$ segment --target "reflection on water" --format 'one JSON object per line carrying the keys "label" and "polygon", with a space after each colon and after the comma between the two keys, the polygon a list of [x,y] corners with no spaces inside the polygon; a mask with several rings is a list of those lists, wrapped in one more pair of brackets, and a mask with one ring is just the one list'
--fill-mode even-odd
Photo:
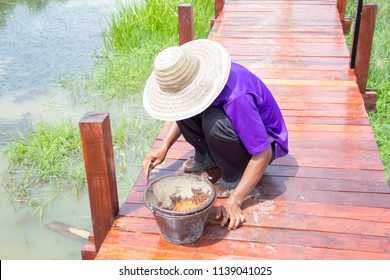
{"label": "reflection on water", "polygon": [[[75,75],[81,75],[93,65],[93,53],[101,48],[101,26],[115,5],[115,0],[24,0],[0,1],[0,148],[17,130],[28,128],[34,121],[55,121],[70,117],[78,121],[87,109],[74,105],[69,99],[69,94],[58,86],[58,79]],[[90,222],[88,198],[85,194],[79,202],[63,197],[57,198],[45,214],[42,220],[30,213],[17,211],[8,195],[1,177],[0,178],[0,259],[80,259],[80,250],[86,242],[70,238],[48,229],[47,224],[53,221],[58,221],[88,230]],[[0,157],[0,171],[2,175],[8,166],[4,157]]]}
{"label": "reflection on water", "polygon": [[[92,56],[101,42],[100,34],[104,16],[108,14],[109,8],[115,0],[107,1],[95,0],[74,1],[44,1],[11,1],[7,8],[2,10],[2,19],[6,21],[5,25],[0,29],[1,50],[0,61],[0,102],[14,112],[10,115],[0,114],[0,129],[4,132],[8,126],[15,123],[14,114],[24,115],[17,122],[26,120],[28,124],[32,113],[35,120],[41,117],[47,119],[62,119],[63,115],[55,112],[55,108],[52,108],[50,117],[44,116],[51,110],[41,110],[43,106],[51,105],[46,98],[51,97],[57,93],[54,82],[60,78],[79,74],[92,64]],[[75,109],[68,104],[59,103],[62,107],[67,105],[70,112]],[[18,2],[28,3],[28,5],[14,4]]]}

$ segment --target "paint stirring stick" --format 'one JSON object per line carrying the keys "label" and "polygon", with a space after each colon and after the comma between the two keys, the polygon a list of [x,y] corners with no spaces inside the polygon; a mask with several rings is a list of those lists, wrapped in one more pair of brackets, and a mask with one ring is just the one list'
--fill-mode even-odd
{"label": "paint stirring stick", "polygon": [[150,174],[153,167],[153,161],[151,161],[148,166],[148,168],[146,178],[146,186],[148,183]]}

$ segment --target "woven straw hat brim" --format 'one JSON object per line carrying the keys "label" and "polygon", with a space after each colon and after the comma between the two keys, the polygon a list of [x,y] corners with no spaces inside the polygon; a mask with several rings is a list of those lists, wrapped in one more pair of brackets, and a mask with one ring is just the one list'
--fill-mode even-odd
{"label": "woven straw hat brim", "polygon": [[227,81],[230,72],[231,62],[230,56],[224,47],[219,44],[206,39],[199,39],[186,43],[180,47],[199,58],[199,69],[198,73],[191,83],[181,90],[175,93],[165,92],[160,88],[156,79],[154,71],[150,76],[145,87],[143,98],[143,104],[146,111],[154,118],[169,121],[176,121],[189,118],[202,112],[212,104],[224,87]]}

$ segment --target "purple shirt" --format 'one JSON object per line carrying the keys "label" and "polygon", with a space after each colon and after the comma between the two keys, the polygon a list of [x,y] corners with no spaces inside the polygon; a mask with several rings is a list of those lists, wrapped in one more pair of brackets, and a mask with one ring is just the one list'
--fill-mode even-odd
{"label": "purple shirt", "polygon": [[227,82],[224,88],[220,94],[212,104],[223,109],[231,121],[235,130],[243,144],[251,155],[257,154],[267,149],[270,144],[270,138],[275,140],[275,158],[285,156],[288,152],[288,132],[281,112],[273,96],[270,91],[262,81],[255,75],[244,67],[232,61],[230,74]]}

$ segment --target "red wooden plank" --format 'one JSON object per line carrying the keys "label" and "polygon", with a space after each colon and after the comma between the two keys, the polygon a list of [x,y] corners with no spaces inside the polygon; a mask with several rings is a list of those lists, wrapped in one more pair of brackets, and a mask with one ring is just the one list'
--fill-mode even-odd
{"label": "red wooden plank", "polygon": [[[276,17],[277,18],[251,17],[246,18],[234,17],[225,17],[218,20],[218,26],[236,26],[255,25],[259,26],[263,25],[274,26],[320,26],[335,27],[340,28],[340,24],[334,21],[334,19],[309,18],[305,17],[291,19],[287,18],[282,22],[280,22],[280,19]],[[240,42],[234,42],[235,44]]]}
{"label": "red wooden plank", "polygon": [[[353,84],[345,86],[341,85],[336,86],[334,85],[297,85],[291,84],[287,86],[274,83],[275,84],[266,84],[271,90],[273,94],[277,96],[282,95],[290,95],[294,97],[298,95],[299,96],[306,95],[313,96],[323,96],[321,95],[330,96],[344,96],[350,98],[359,98],[357,84],[353,85]],[[296,63],[301,63],[300,61]]]}
{"label": "red wooden plank", "polygon": [[[331,149],[335,150],[339,149],[345,145],[347,145],[352,150],[360,150],[379,151],[376,143],[374,140],[370,141],[367,140],[363,141],[357,141],[349,140],[351,141],[339,140],[328,139],[320,140],[307,140],[303,141],[300,139],[289,139],[289,145],[290,149]],[[187,151],[192,149],[191,145],[185,142],[179,142],[172,147],[176,150],[183,150]],[[158,140],[153,144],[152,149],[157,149],[161,144],[161,140]]]}
{"label": "red wooden plank", "polygon": [[[339,125],[317,124],[302,124],[287,123],[288,130],[291,131],[301,131],[326,132],[343,132],[368,133],[372,133],[372,129],[370,126],[356,125]],[[329,138],[331,139],[332,135],[333,134],[329,134]]]}
{"label": "red wooden plank", "polygon": [[[299,166],[317,167],[338,168],[358,169],[367,170],[384,170],[380,157],[377,151],[370,151],[343,149],[341,146],[339,150],[321,149],[306,149],[302,150],[296,149],[294,150],[290,149],[288,156],[274,160],[275,164]],[[193,151],[175,150],[171,149],[167,154],[168,158],[182,159],[186,159],[193,155]],[[296,132],[299,138],[298,134],[309,135],[311,134],[320,139],[327,136],[327,133]],[[333,134],[339,134],[338,132]]]}
{"label": "red wooden plank", "polygon": [[275,164],[299,166],[317,167],[357,169],[368,170],[384,170],[379,153],[375,151],[343,150],[310,149],[302,150],[297,149],[289,151],[289,156],[279,158],[274,161]]}
{"label": "red wooden plank", "polygon": [[[309,182],[308,186],[304,185],[298,185],[297,181],[288,178],[277,180],[274,177],[271,181],[272,184],[264,184],[266,179],[261,182],[258,187],[256,197],[265,200],[292,201],[309,202],[342,205],[351,205],[369,207],[390,208],[390,195],[388,193],[362,192],[353,192],[333,190],[322,190],[314,188],[315,179],[308,179],[304,180]],[[143,192],[134,191],[127,198],[126,202],[131,203],[143,203]]]}
{"label": "red wooden plank", "polygon": [[[296,131],[292,130],[289,134],[289,139],[294,140],[298,140],[302,141],[309,140],[320,140],[318,141],[328,138],[330,135],[332,140],[339,140],[344,141],[345,145],[346,145],[351,141],[362,141],[366,140],[371,141],[375,141],[375,139],[373,135],[368,133],[367,134],[351,132],[335,132],[331,133],[331,134],[319,131],[315,132],[305,131]],[[346,149],[349,146],[345,146]]]}
{"label": "red wooden plank", "polygon": [[[165,241],[158,234],[136,234],[128,232],[116,232],[112,231],[108,236],[107,241],[107,245],[101,248],[102,253],[106,258],[97,257],[97,259],[184,259],[284,259],[361,259],[387,259],[388,255],[379,253],[372,253],[359,251],[337,250],[325,248],[321,248],[298,246],[284,244],[262,243],[257,242],[245,243],[227,240],[222,240],[218,242],[201,238],[196,245],[189,245],[183,246],[178,250],[179,245],[173,245]],[[125,244],[119,247],[117,243]]]}
{"label": "red wooden plank", "polygon": [[366,182],[372,184],[376,182],[387,181],[384,172],[380,171],[364,170],[360,170],[345,168],[346,169],[340,168],[338,169],[321,167],[321,168],[297,166],[286,166],[278,165],[273,163],[266,168],[265,174],[273,176],[280,176],[300,178],[314,178],[333,179],[338,178],[354,180],[361,180]]}
{"label": "red wooden plank", "polygon": [[[278,200],[274,201],[270,200],[256,200],[252,199],[244,202],[245,215],[247,218],[251,216],[252,224],[255,224],[255,219],[257,219],[257,223],[262,225],[262,216],[274,216],[291,215],[296,217],[300,215],[310,217],[345,220],[365,222],[372,222],[379,223],[384,229],[388,227],[390,223],[390,209],[386,208],[378,208],[358,206],[317,203],[298,201],[288,201]],[[138,203],[126,203],[121,206],[121,211],[118,215],[118,217],[123,216],[139,218],[153,218],[151,211],[144,206],[144,204]],[[381,234],[385,236],[390,234],[387,230],[382,230]],[[345,229],[341,226],[335,231],[348,230],[348,227]],[[359,233],[363,235],[369,234],[364,230]],[[214,220],[214,216],[210,215],[209,220],[210,221]],[[216,205],[220,205],[223,200],[218,200]],[[126,220],[121,220],[122,227]]]}
{"label": "red wooden plank", "polygon": [[[348,180],[359,180],[367,182],[367,184],[374,184],[377,182],[387,181],[384,171],[362,170],[343,168],[328,168],[322,167],[318,168],[314,167],[295,166],[279,165],[274,163],[266,168],[265,175],[286,177],[305,178],[311,178],[334,179],[338,178]],[[163,164],[157,167],[152,172],[152,177],[161,170],[165,170],[167,172],[178,171],[183,172],[182,166],[185,160],[180,160],[166,159]],[[145,186],[145,177],[143,173],[141,173],[135,184]]]}
{"label": "red wooden plank", "polygon": [[356,104],[363,105],[363,100],[360,96],[356,95],[349,97],[341,95],[336,95],[332,93],[320,95],[301,95],[292,93],[291,96],[274,94],[274,96],[278,103],[282,104],[289,103],[319,103],[324,104],[328,103],[333,104]]}
{"label": "red wooden plank", "polygon": [[315,111],[325,111],[332,112],[330,111],[340,112],[342,111],[365,112],[364,108],[364,104],[360,103],[356,104],[349,104],[343,103],[345,104],[333,103],[321,103],[317,102],[317,103],[290,102],[286,102],[279,105],[280,109],[285,110],[301,110],[310,111],[308,110]]}
{"label": "red wooden plank", "polygon": [[[368,119],[352,118],[316,118],[314,117],[312,118],[296,116],[294,117],[289,116],[291,117],[286,116],[285,119],[286,123],[294,124],[319,124],[340,125],[359,125],[364,126],[369,125],[369,123]],[[355,139],[350,139],[353,140]]]}
{"label": "red wooden plank", "polygon": [[[291,14],[302,13],[307,14],[308,17],[314,17],[311,15],[319,14],[323,15],[326,14],[333,17],[336,15],[335,10],[333,5],[328,5],[324,4],[320,7],[316,7],[319,9],[314,9],[312,5],[291,5],[291,3],[283,3],[281,6],[276,3],[272,2],[272,5],[268,5],[258,4],[254,2],[249,6],[247,2],[243,5],[240,5],[236,2],[232,1],[231,5],[226,5],[224,9],[225,13],[230,12],[234,13],[249,12],[247,11],[254,12],[273,12]],[[321,13],[318,12],[320,8]]]}
{"label": "red wooden plank", "polygon": [[293,80],[297,80],[304,79],[302,80],[313,79],[323,79],[322,84],[327,85],[331,85],[336,80],[340,80],[351,81],[355,78],[349,74],[352,74],[347,72],[341,71],[322,71],[300,70],[293,70],[277,69],[269,71],[262,69],[251,69],[255,74],[261,77],[265,80],[268,79],[276,79],[280,77],[285,77],[283,78]]}
{"label": "red wooden plank", "polygon": [[[240,40],[240,44],[234,45],[230,45],[226,47],[231,55],[243,54],[251,56],[260,54],[276,56],[286,56],[309,57],[333,57],[337,52],[337,57],[349,57],[349,53],[345,46],[343,45],[318,43],[317,44],[313,43],[312,44],[304,43],[296,43],[288,41],[281,43],[277,40],[273,40],[273,44],[269,43],[269,44],[262,43],[254,45],[252,44],[246,44],[244,40]],[[243,47],[246,51],[244,52],[242,51]]]}
{"label": "red wooden plank", "polygon": [[[273,0],[235,0],[234,2],[232,1],[231,0],[229,4],[234,5],[255,5],[259,4],[264,5],[278,5],[282,4],[283,5],[287,5],[289,1]],[[294,5],[332,5],[336,4],[337,0],[294,0]]]}
{"label": "red wooden plank", "polygon": [[[273,227],[253,226],[242,226],[236,230],[230,231],[216,223],[207,222],[202,236],[202,240],[185,246],[180,245],[168,244],[169,246],[174,247],[176,252],[183,251],[187,253],[189,248],[194,248],[198,250],[202,247],[197,243],[214,243],[218,240],[247,241],[251,243],[258,243],[256,242],[300,246],[341,250],[347,250],[385,254],[390,248],[390,239],[386,237],[361,234],[349,234],[306,230],[296,230]],[[148,219],[127,217],[122,217],[116,221],[113,230],[120,232],[134,232],[146,234],[159,234],[158,226],[153,218]],[[235,251],[228,251],[223,247],[220,251],[234,255]],[[159,248],[159,243],[154,245]]]}
{"label": "red wooden plank", "polygon": [[337,40],[341,40],[344,38],[342,33],[329,32],[325,32],[320,34],[314,32],[310,33],[309,32],[305,33],[303,32],[292,35],[291,32],[286,31],[282,32],[273,32],[270,30],[262,32],[253,32],[249,33],[249,32],[244,33],[237,31],[231,31],[226,35],[222,36],[218,31],[212,31],[215,29],[212,29],[209,38],[212,40],[219,37],[224,38],[246,39],[248,38],[253,39],[253,38],[262,39],[288,39],[292,41],[296,40],[313,38],[313,36],[321,40],[329,39],[330,40],[334,38]]}
{"label": "red wooden plank", "polygon": [[[303,213],[295,214],[291,208],[285,208],[279,207],[276,211],[274,203],[278,201],[264,201],[260,202],[248,200],[243,207],[246,221],[242,227],[257,227],[266,228],[320,232],[349,234],[367,236],[373,236],[390,238],[390,222],[369,221],[360,219],[353,219],[350,217],[342,217],[323,215],[317,216],[312,213]],[[124,217],[118,218],[112,229],[124,231],[141,231],[134,223],[140,222],[142,226],[149,221],[133,218],[154,219],[151,213],[145,206],[134,211],[130,212]],[[219,221],[215,219],[216,211],[216,207],[213,207],[208,217],[208,223],[213,224],[219,224]],[[159,231],[156,223],[148,226],[148,230],[153,229],[152,233],[158,233]],[[385,215],[389,214],[390,209],[386,209]],[[316,205],[322,205],[317,203]]]}
{"label": "red wooden plank", "polygon": [[[302,140],[300,141],[309,140],[325,140],[331,136],[330,140],[338,140],[345,141],[346,144],[353,141],[375,141],[373,134],[369,133],[361,133],[358,131],[340,131],[342,130],[335,131],[328,135],[329,129],[322,128],[324,130],[310,131],[311,130],[305,131],[301,131],[303,130],[297,131],[293,130],[289,131],[289,140]],[[164,129],[158,134],[157,140],[163,140],[166,134],[166,132]],[[172,157],[178,159],[183,157],[174,157],[172,154]],[[298,116],[293,118],[303,117],[302,116]],[[287,125],[291,125],[288,122]],[[289,117],[292,118],[294,117]]]}
{"label": "red wooden plank", "polygon": [[[193,251],[189,250],[177,250],[177,246],[169,243],[164,240],[157,234],[152,235],[150,234],[137,234],[135,235],[130,233],[117,231],[111,231],[108,235],[106,241],[105,246],[101,248],[101,254],[98,255],[96,259],[116,259],[114,260],[123,259],[127,260],[132,259],[149,259],[158,260],[171,259],[192,260],[196,259],[200,260],[205,259],[223,259],[228,257],[210,252],[197,252],[198,250]],[[246,256],[245,257],[237,255],[234,259],[255,259],[254,257]],[[155,246],[162,243],[166,246]],[[100,258],[100,255],[104,255],[104,258]],[[117,245],[119,244],[125,244],[123,245]]]}
{"label": "red wooden plank", "polygon": [[264,54],[265,55],[260,54],[256,57],[252,56],[247,56],[246,54],[238,56],[235,56],[234,61],[244,65],[253,71],[260,69],[270,69],[276,67],[281,70],[305,70],[320,71],[320,73],[327,71],[349,71],[348,60],[344,57],[321,57],[299,56],[280,56],[271,58]]}

